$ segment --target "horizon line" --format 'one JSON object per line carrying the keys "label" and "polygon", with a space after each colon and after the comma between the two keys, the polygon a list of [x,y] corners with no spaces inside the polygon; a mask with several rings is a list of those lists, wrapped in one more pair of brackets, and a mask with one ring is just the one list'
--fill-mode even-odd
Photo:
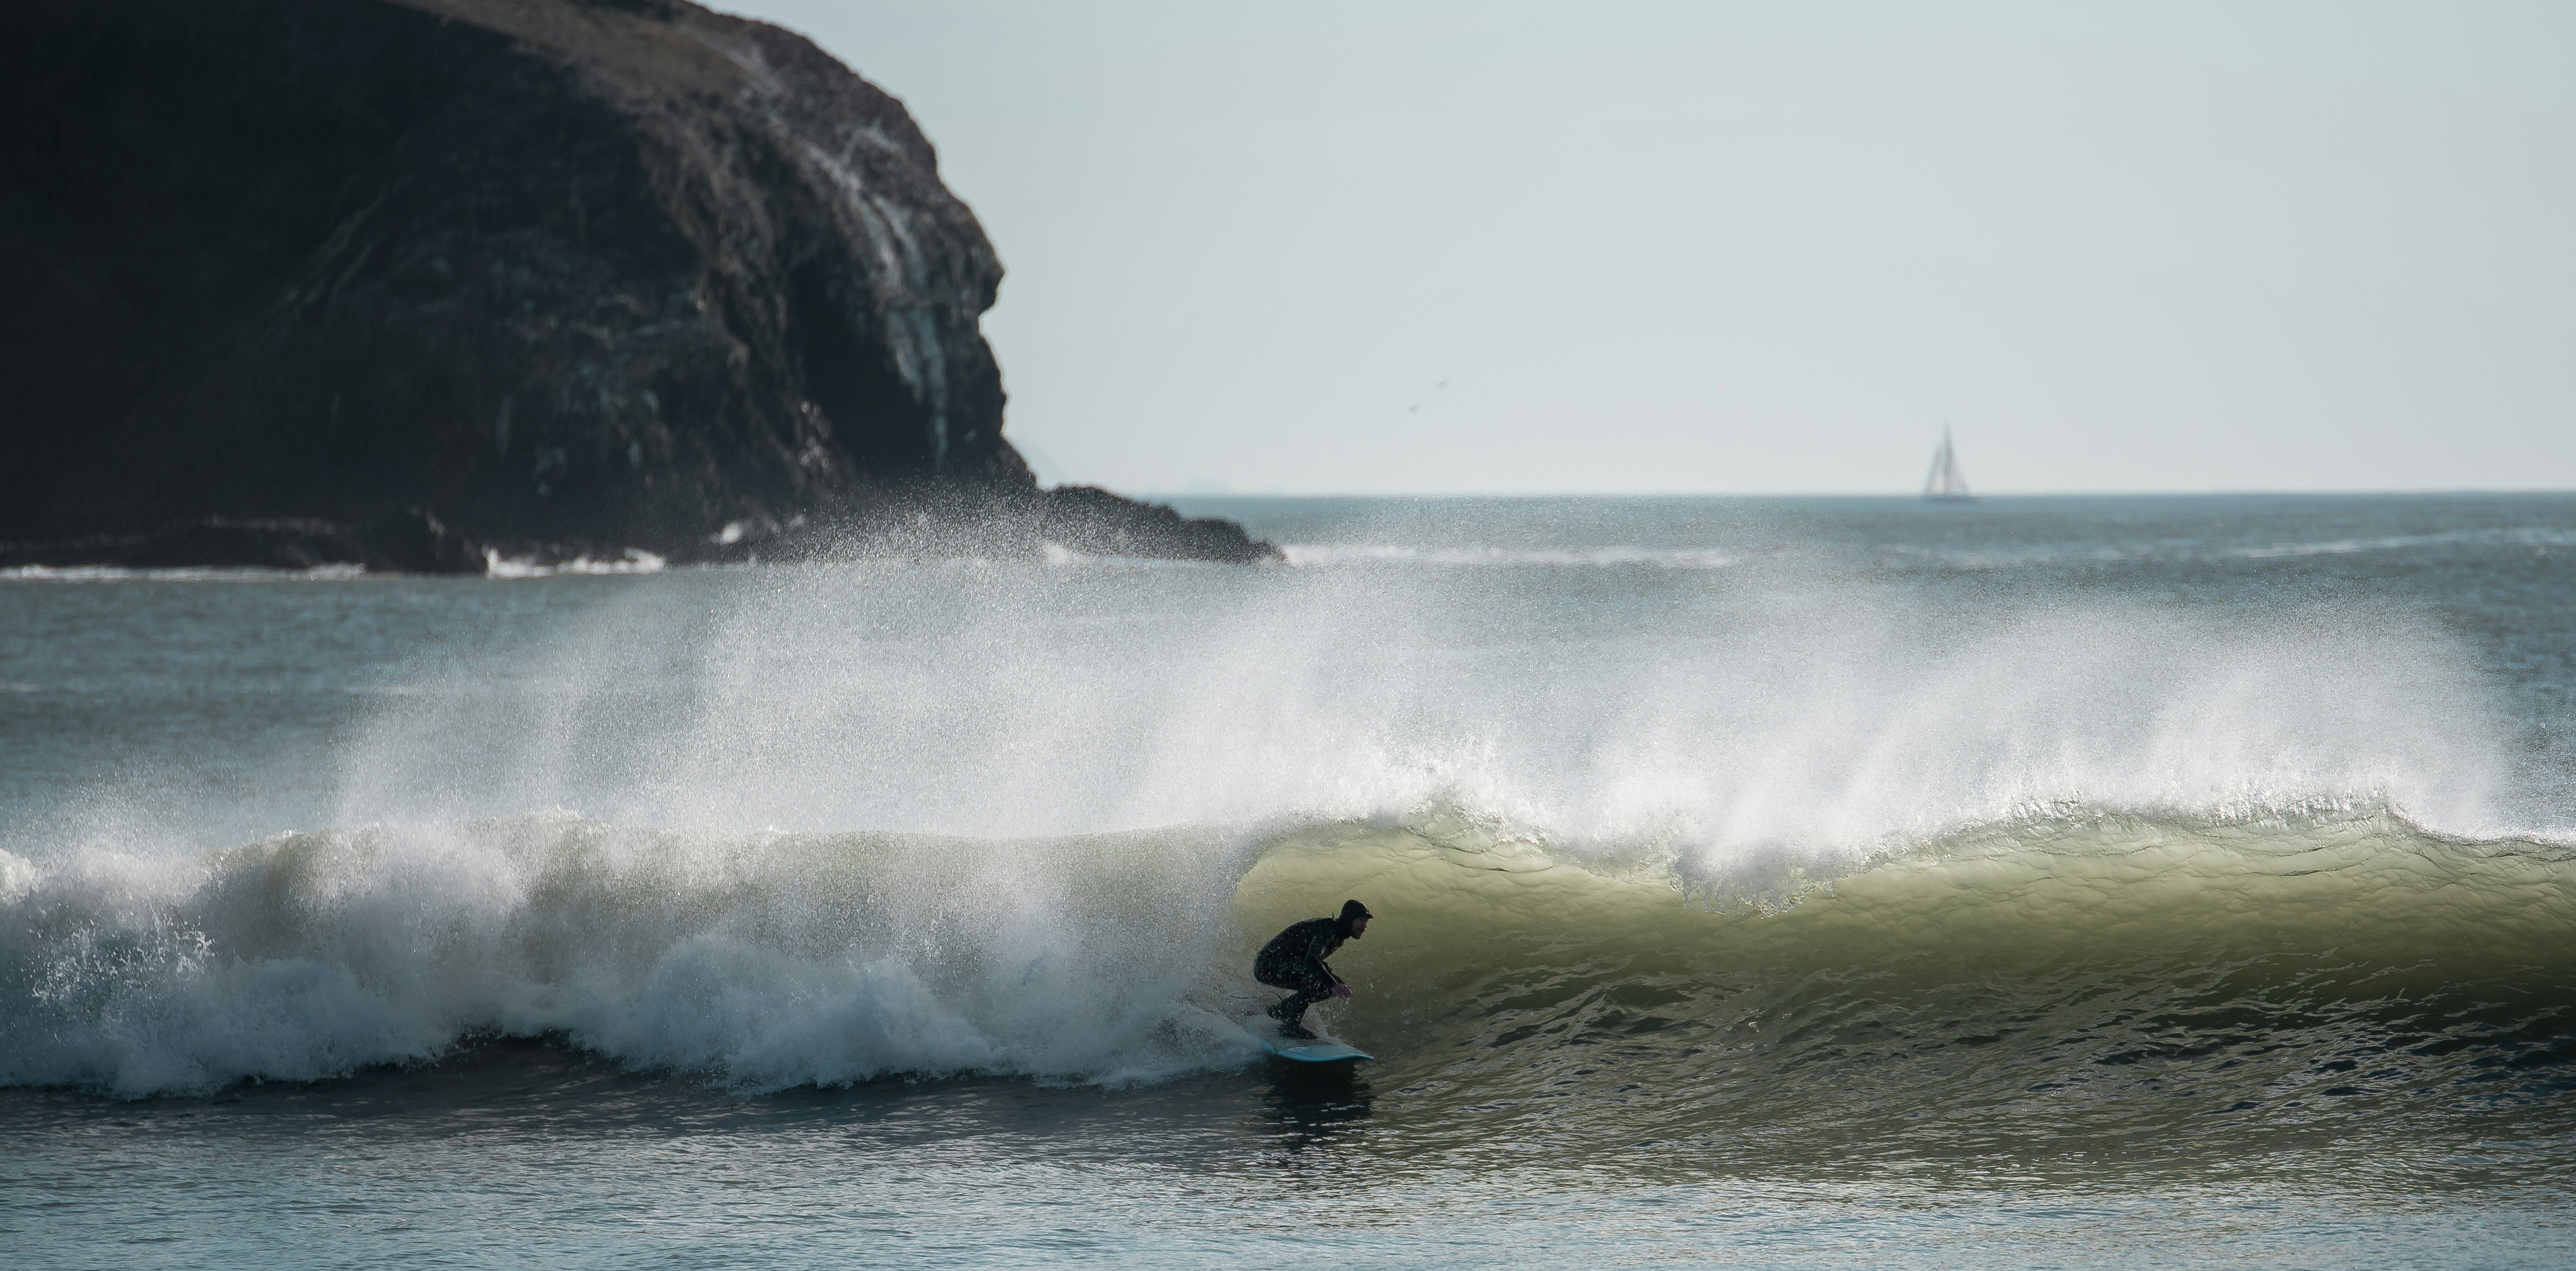
{"label": "horizon line", "polygon": [[[1561,491],[1250,491],[1215,489],[1167,490],[1131,488],[1116,491],[1132,498],[1154,500],[1213,498],[1563,499],[1574,498],[1628,499],[1673,498],[1751,499],[1764,498],[1862,498],[1930,502],[1922,494],[1879,491],[1713,491],[1709,490]],[[2422,497],[2482,495],[2507,496],[2576,495],[2576,487],[2466,487],[2270,489],[2260,488],[2008,491],[1975,493],[1973,500],[2059,498],[2252,497],[2342,497],[2365,496]],[[1118,488],[1081,481],[1060,481],[1047,488],[1086,485],[1101,489]]]}

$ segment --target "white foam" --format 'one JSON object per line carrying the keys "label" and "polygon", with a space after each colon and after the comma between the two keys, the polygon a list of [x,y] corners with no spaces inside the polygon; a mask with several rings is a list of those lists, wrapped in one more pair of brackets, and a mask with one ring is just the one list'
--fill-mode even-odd
{"label": "white foam", "polygon": [[1183,1000],[1205,972],[1230,879],[1165,852],[1155,894],[1101,893],[1092,876],[1122,872],[1094,846],[648,833],[556,814],[494,822],[296,835],[202,856],[142,857],[92,849],[42,867],[0,852],[0,983],[23,987],[22,1007],[0,1016],[0,1084],[77,1084],[130,1095],[211,1089],[243,1078],[316,1079],[367,1065],[427,1060],[474,1032],[558,1034],[635,1067],[698,1073],[746,1090],[861,1081],[888,1074],[1010,1073],[1053,1080],[1121,1083],[1241,1061],[1249,1044]]}
{"label": "white foam", "polygon": [[486,549],[486,573],[490,578],[509,580],[570,575],[610,575],[659,573],[667,567],[666,557],[639,549],[627,548],[616,558],[598,560],[585,554],[565,563],[541,564],[531,559],[505,557],[495,549]]}

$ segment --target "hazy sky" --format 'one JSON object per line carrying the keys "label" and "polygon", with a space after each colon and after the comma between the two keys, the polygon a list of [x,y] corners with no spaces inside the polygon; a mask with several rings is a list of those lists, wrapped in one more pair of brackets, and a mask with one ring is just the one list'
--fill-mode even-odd
{"label": "hazy sky", "polygon": [[1942,422],[1954,424],[1966,476],[1984,491],[2576,488],[2576,3],[1749,4],[1049,3],[1042,0],[762,0],[741,10],[801,30],[910,105],[1010,271],[987,324],[1012,398],[1006,428],[1050,477],[1149,492],[1909,491],[1918,487]]}

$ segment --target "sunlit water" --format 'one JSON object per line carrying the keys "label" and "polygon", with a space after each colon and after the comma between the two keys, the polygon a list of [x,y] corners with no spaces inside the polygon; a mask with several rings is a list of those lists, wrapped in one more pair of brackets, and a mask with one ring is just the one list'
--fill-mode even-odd
{"label": "sunlit water", "polygon": [[[1997,500],[1958,508],[1890,500],[1206,501],[1287,547],[1289,564],[1255,569],[1114,561],[869,563],[484,580],[34,573],[0,580],[0,1232],[14,1266],[1180,1263],[1473,1263],[2565,1265],[2576,1249],[2576,497]],[[1276,1064],[1233,1023],[1266,999],[1247,971],[1261,938],[1356,894],[1381,916],[1335,963],[1360,989],[1323,1022],[1380,1058],[1349,1073]]]}

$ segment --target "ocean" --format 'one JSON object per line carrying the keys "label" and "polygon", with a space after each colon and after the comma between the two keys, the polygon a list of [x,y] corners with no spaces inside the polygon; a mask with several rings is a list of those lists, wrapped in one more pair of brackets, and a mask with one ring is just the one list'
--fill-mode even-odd
{"label": "ocean", "polygon": [[[2576,1254],[2576,495],[1989,498],[1184,499],[1283,545],[1285,564],[1243,567],[1111,559],[884,561],[454,577],[20,570],[0,580],[0,1254],[13,1267],[1221,1265],[2568,1266]],[[1333,962],[1357,992],[1317,1017],[1375,1062],[1312,1069],[1269,1059],[1238,1024],[1274,997],[1249,976],[1263,939],[1350,896],[1378,916]]]}

